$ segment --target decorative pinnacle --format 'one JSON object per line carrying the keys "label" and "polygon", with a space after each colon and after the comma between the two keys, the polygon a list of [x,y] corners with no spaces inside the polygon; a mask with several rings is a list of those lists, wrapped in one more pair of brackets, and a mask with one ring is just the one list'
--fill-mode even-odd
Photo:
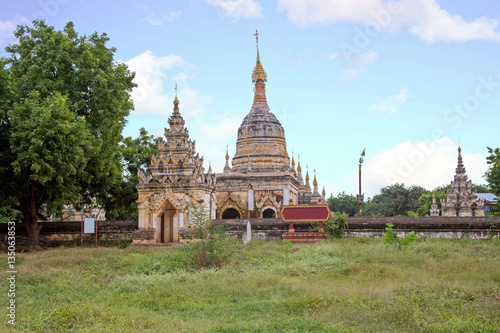
{"label": "decorative pinnacle", "polygon": [[295,162],[293,152],[292,150],[292,163],[291,161],[292,165],[292,168],[295,168]]}
{"label": "decorative pinnacle", "polygon": [[258,32],[256,29],[256,33],[253,35],[256,36],[257,50],[257,55],[256,64],[253,71],[252,76],[252,82],[254,83],[258,81],[258,80],[267,81],[267,75],[263,68],[262,63],[261,65],[260,59],[258,45]]}
{"label": "decorative pinnacle", "polygon": [[325,186],[324,188],[323,186],[322,195],[324,199],[326,195],[326,193]]}
{"label": "decorative pinnacle", "polygon": [[179,103],[179,101],[177,97],[177,84],[175,84],[175,94],[174,105],[178,105]]}
{"label": "decorative pinnacle", "polygon": [[226,145],[226,153],[225,158],[227,162],[229,159],[228,149],[228,145]]}

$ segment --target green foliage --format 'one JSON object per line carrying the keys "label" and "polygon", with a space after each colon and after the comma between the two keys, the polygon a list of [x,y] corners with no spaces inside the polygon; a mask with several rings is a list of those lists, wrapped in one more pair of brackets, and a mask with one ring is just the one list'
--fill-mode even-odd
{"label": "green foliage", "polygon": [[128,247],[131,243],[131,241],[126,239],[118,239],[116,242],[116,246],[121,249],[124,249]]}
{"label": "green foliage", "polygon": [[345,213],[333,212],[331,217],[328,221],[324,222],[324,229],[328,234],[330,238],[342,238],[348,229],[348,215]]}
{"label": "green foliage", "polygon": [[[229,264],[232,259],[237,259],[242,249],[242,242],[235,237],[228,236],[226,233],[227,229],[221,226],[212,227],[206,228],[206,238],[192,241],[183,245],[183,250],[188,252],[191,257],[191,266],[198,269],[203,268],[220,268]],[[198,229],[198,236],[203,232]]]}
{"label": "green foliage", "polygon": [[498,234],[495,223],[494,224],[493,218],[492,216],[488,216],[489,228],[488,233],[488,237],[491,239],[495,238]]}
{"label": "green foliage", "polygon": [[379,216],[379,214],[383,216],[394,216],[398,215],[405,216],[408,211],[416,211],[420,206],[418,199],[422,194],[428,192],[423,187],[417,186],[405,187],[404,184],[394,184],[381,189],[381,192],[370,199],[363,205],[363,216]]}
{"label": "green foliage", "polygon": [[359,213],[359,205],[355,196],[341,192],[334,198],[332,194],[328,199],[327,202],[332,212],[338,212],[345,213],[349,216],[354,216]]}
{"label": "green foliage", "polygon": [[490,155],[487,157],[487,161],[489,168],[485,174],[485,178],[488,183],[491,190],[497,197],[500,197],[500,148],[493,149],[487,146],[488,151]]}
{"label": "green foliage", "polygon": [[223,226],[219,226],[211,227],[209,222],[208,215],[205,205],[195,205],[194,203],[191,213],[193,224],[193,236],[198,239],[184,245],[183,249],[191,254],[192,260],[191,264],[195,268],[209,268],[213,267],[218,268],[222,267],[228,264],[232,258],[237,257],[242,245],[241,241],[236,239],[235,237],[231,237],[226,234],[227,229]]}
{"label": "green foliage", "polygon": [[109,39],[106,34],[93,34],[89,36],[79,36],[70,21],[61,32],[43,21],[35,20],[31,26],[19,25],[14,34],[18,42],[5,47],[8,57],[0,59],[0,178],[2,185],[0,189],[0,205],[8,209],[16,209],[22,213],[22,220],[28,231],[28,246],[38,247],[38,234],[37,219],[41,208],[45,207],[48,213],[60,209],[63,204],[70,202],[77,208],[90,204],[95,198],[101,205],[117,186],[122,174],[118,150],[122,130],[133,105],[129,94],[135,85],[132,81],[134,76],[124,63],[117,63],[113,60],[115,49],[107,46]]}
{"label": "green foliage", "polygon": [[383,236],[384,241],[388,244],[393,245],[398,248],[404,247],[418,239],[418,237],[413,231],[409,233],[409,234],[402,238],[401,239],[393,229],[393,224],[391,223],[387,223],[385,229],[386,231]]}
{"label": "green foliage", "polygon": [[122,165],[122,172],[111,189],[104,198],[103,202],[107,218],[112,219],[137,219],[138,211],[136,200],[138,199],[138,193],[135,186],[140,182],[137,173],[139,169],[145,173],[150,163],[150,156],[157,153],[157,141],[161,138],[156,138],[152,135],[148,135],[148,132],[142,127],[137,138],[127,137],[122,140],[118,147],[116,154]]}
{"label": "green foliage", "polygon": [[419,197],[418,201],[421,206],[417,209],[416,213],[420,216],[425,216],[429,214],[433,199],[433,195],[437,196],[436,197],[436,203],[441,210],[441,199],[447,199],[447,193],[449,189],[449,185],[446,186],[442,186],[435,189],[431,192],[424,193]]}

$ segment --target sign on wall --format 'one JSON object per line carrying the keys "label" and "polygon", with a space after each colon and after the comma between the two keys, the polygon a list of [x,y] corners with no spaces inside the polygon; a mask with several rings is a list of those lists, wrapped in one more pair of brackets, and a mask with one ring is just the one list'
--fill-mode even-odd
{"label": "sign on wall", "polygon": [[85,218],[84,221],[84,233],[94,233],[95,231],[95,219],[93,218]]}

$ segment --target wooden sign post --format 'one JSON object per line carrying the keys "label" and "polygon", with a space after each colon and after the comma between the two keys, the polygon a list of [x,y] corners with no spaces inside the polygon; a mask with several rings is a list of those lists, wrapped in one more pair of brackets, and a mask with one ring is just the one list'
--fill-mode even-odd
{"label": "wooden sign post", "polygon": [[[316,242],[327,237],[327,235],[323,229],[323,222],[329,221],[330,215],[330,210],[328,205],[321,204],[317,205],[290,205],[282,207],[281,214],[283,221],[289,222],[289,231],[283,234],[283,239],[292,241],[293,242]],[[294,222],[319,222],[319,232],[294,232]]]}

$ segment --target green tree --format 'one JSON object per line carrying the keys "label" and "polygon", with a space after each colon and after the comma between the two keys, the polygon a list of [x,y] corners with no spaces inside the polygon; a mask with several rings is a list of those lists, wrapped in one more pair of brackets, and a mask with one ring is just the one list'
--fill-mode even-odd
{"label": "green tree", "polygon": [[135,138],[129,137],[124,138],[120,144],[117,153],[117,157],[121,162],[123,170],[115,184],[104,201],[104,206],[106,210],[106,214],[109,219],[137,219],[138,211],[136,201],[138,198],[138,193],[135,187],[139,181],[136,170],[141,169],[144,173],[150,164],[151,155],[158,153],[157,142],[161,138],[156,138],[152,135],[148,135],[148,132],[143,128],[140,129],[139,137]]}
{"label": "green tree", "polygon": [[485,178],[488,183],[491,190],[497,197],[500,197],[500,148],[493,149],[487,146],[488,151],[490,155],[487,158],[487,162],[489,167],[485,175]]}
{"label": "green tree", "polygon": [[121,175],[121,166],[116,154],[127,115],[134,108],[129,93],[135,85],[132,81],[133,75],[124,63],[114,63],[113,58],[115,49],[107,47],[108,36],[95,33],[89,36],[79,36],[70,21],[61,32],[42,21],[35,20],[32,27],[19,25],[15,33],[18,42],[5,48],[9,57],[0,59],[0,119],[2,150],[0,173],[1,180],[0,199],[3,205],[11,205],[15,202],[28,233],[28,247],[39,248],[39,228],[37,223],[39,211],[42,206],[55,207],[70,201],[78,206],[90,203],[94,197],[101,203]]}
{"label": "green tree", "polygon": [[357,214],[359,210],[359,205],[358,205],[356,197],[350,194],[346,194],[345,192],[341,192],[334,198],[332,194],[328,199],[327,202],[332,212],[338,212],[345,213],[349,216],[353,216]]}
{"label": "green tree", "polygon": [[419,186],[404,187],[404,184],[395,184],[382,188],[380,194],[376,195],[363,206],[364,216],[387,216],[406,215],[408,211],[416,211],[420,206],[418,200],[422,194],[428,192],[427,190]]}

